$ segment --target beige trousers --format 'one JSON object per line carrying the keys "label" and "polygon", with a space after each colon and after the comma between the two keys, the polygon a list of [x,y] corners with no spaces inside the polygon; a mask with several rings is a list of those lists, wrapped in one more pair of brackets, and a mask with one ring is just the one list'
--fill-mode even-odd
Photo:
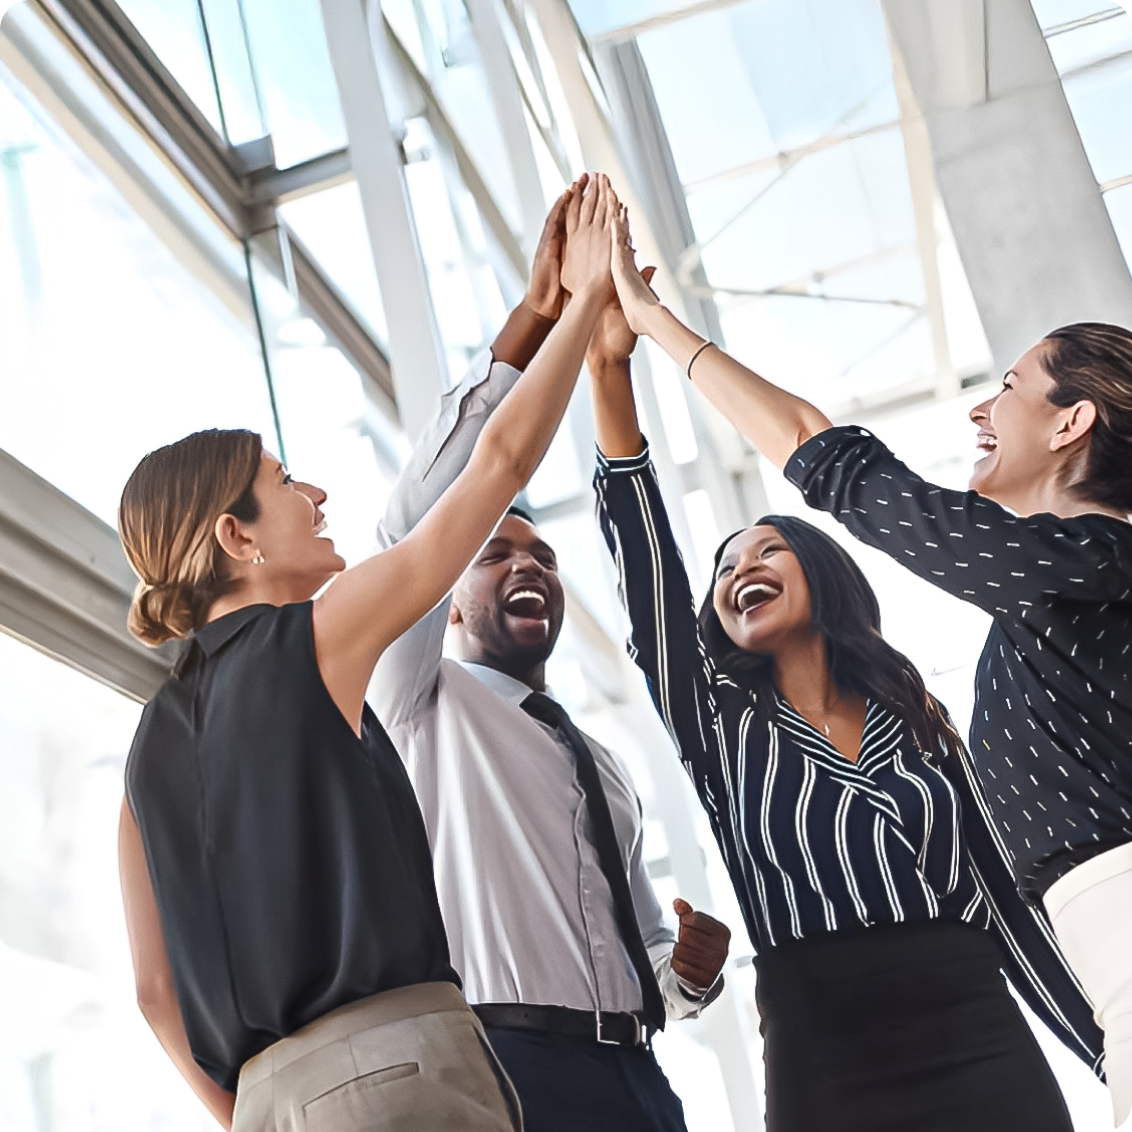
{"label": "beige trousers", "polygon": [[1053,884],[1044,897],[1044,904],[1066,958],[1093,1005],[1096,1023],[1104,1030],[1105,1071],[1111,1095],[1116,1128],[1132,1128],[1132,920],[1132,843],[1105,852],[1079,865]]}
{"label": "beige trousers", "polygon": [[278,1042],[244,1064],[240,1074],[232,1132],[522,1132],[522,1121],[517,1094],[485,1038],[481,1025],[453,983],[427,983],[388,991],[342,1007]]}

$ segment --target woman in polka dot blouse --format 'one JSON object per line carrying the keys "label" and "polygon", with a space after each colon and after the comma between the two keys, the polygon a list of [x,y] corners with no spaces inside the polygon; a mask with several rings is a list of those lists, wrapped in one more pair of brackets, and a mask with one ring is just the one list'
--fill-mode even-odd
{"label": "woman in polka dot blouse", "polygon": [[859,539],[887,553],[926,580],[990,613],[995,618],[976,672],[976,705],[970,739],[983,790],[1012,860],[1020,892],[1048,913],[1066,956],[1089,996],[1105,1035],[1105,1066],[1118,1127],[1132,1129],[1132,523],[1132,333],[1119,327],[1086,323],[1057,329],[1028,351],[1005,374],[1001,392],[971,412],[982,452],[967,492],[949,491],[921,480],[865,429],[836,427],[817,408],[768,382],[693,333],[662,306],[635,269],[626,223],[621,222],[614,254],[614,278],[631,329],[651,337],[688,371],[693,382],[753,444],[801,489],[809,505],[829,511]]}

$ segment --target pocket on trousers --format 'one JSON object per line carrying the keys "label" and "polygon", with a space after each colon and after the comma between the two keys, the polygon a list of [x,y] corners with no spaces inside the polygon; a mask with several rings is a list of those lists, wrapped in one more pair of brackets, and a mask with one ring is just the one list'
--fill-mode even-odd
{"label": "pocket on trousers", "polygon": [[303,1107],[306,1132],[367,1132],[384,1127],[386,1121],[391,1122],[411,1111],[415,1107],[412,1099],[415,1089],[386,1091],[396,1082],[419,1077],[420,1070],[418,1062],[406,1062],[382,1068],[349,1081],[307,1102]]}

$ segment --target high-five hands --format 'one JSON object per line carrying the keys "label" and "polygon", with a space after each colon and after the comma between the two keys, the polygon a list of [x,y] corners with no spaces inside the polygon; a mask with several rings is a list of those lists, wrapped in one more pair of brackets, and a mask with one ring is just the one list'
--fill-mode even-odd
{"label": "high-five hands", "polygon": [[[629,360],[636,346],[638,335],[630,327],[615,291],[605,308],[591,338],[587,354],[592,369],[596,365],[619,365]],[[646,284],[650,282],[656,271],[656,267],[645,267],[640,274]]]}
{"label": "high-five hands", "polygon": [[580,179],[569,200],[566,211],[566,245],[561,274],[561,286],[572,295],[593,288],[600,288],[612,298],[613,286],[609,271],[612,241],[612,226],[619,209],[619,203],[607,177],[602,173]]}
{"label": "high-five hands", "polygon": [[671,966],[675,974],[686,983],[702,992],[711,988],[720,974],[727,957],[731,932],[727,926],[704,913],[695,911],[690,904],[678,897],[672,905],[680,921],[679,936],[672,955]]}
{"label": "high-five hands", "polygon": [[647,321],[649,314],[660,306],[659,299],[649,285],[651,273],[646,277],[636,267],[628,222],[628,209],[622,206],[613,222],[613,245],[611,263],[611,271],[620,303],[629,328],[637,335],[647,333]]}
{"label": "high-five hands", "polygon": [[540,317],[555,321],[560,317],[566,295],[560,280],[566,245],[566,214],[571,199],[583,190],[587,175],[583,175],[558,198],[547,217],[533,259],[525,302]]}

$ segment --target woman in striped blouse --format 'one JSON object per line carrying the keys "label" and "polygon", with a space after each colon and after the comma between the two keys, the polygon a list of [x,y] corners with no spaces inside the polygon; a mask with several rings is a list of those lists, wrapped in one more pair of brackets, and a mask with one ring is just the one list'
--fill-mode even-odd
{"label": "woman in striped blouse", "polygon": [[657,342],[738,430],[800,489],[808,505],[829,512],[856,537],[877,548],[925,581],[987,613],[993,619],[976,670],[970,747],[982,792],[1024,900],[1045,913],[1104,1033],[1103,1067],[1118,1128],[1132,1132],[1132,524],[1132,330],[1104,323],[1076,323],[1053,330],[1013,362],[994,395],[970,411],[980,455],[965,493],[928,483],[897,458],[879,438],[856,426],[835,427],[817,407],[776,386],[709,344],[664,309],[636,271],[626,226],[619,226],[613,269],[628,322]]}
{"label": "woman in striped blouse", "polygon": [[628,364],[634,337],[626,324],[616,356],[589,355],[600,453],[596,481],[600,522],[618,566],[632,625],[631,648],[707,812],[754,943],[767,1072],[767,1121],[770,1132],[810,1132],[814,1129],[970,1132],[1025,1128],[1030,1132],[1068,1132],[1070,1121],[1056,1084],[998,969],[1005,965],[1016,987],[1074,1051],[1095,1065],[1101,1038],[1045,924],[1018,897],[1004,850],[980,803],[965,750],[913,666],[882,639],[876,597],[851,558],[824,534],[795,517],[771,516],[729,537],[717,552],[712,587],[698,614],[635,414]]}

